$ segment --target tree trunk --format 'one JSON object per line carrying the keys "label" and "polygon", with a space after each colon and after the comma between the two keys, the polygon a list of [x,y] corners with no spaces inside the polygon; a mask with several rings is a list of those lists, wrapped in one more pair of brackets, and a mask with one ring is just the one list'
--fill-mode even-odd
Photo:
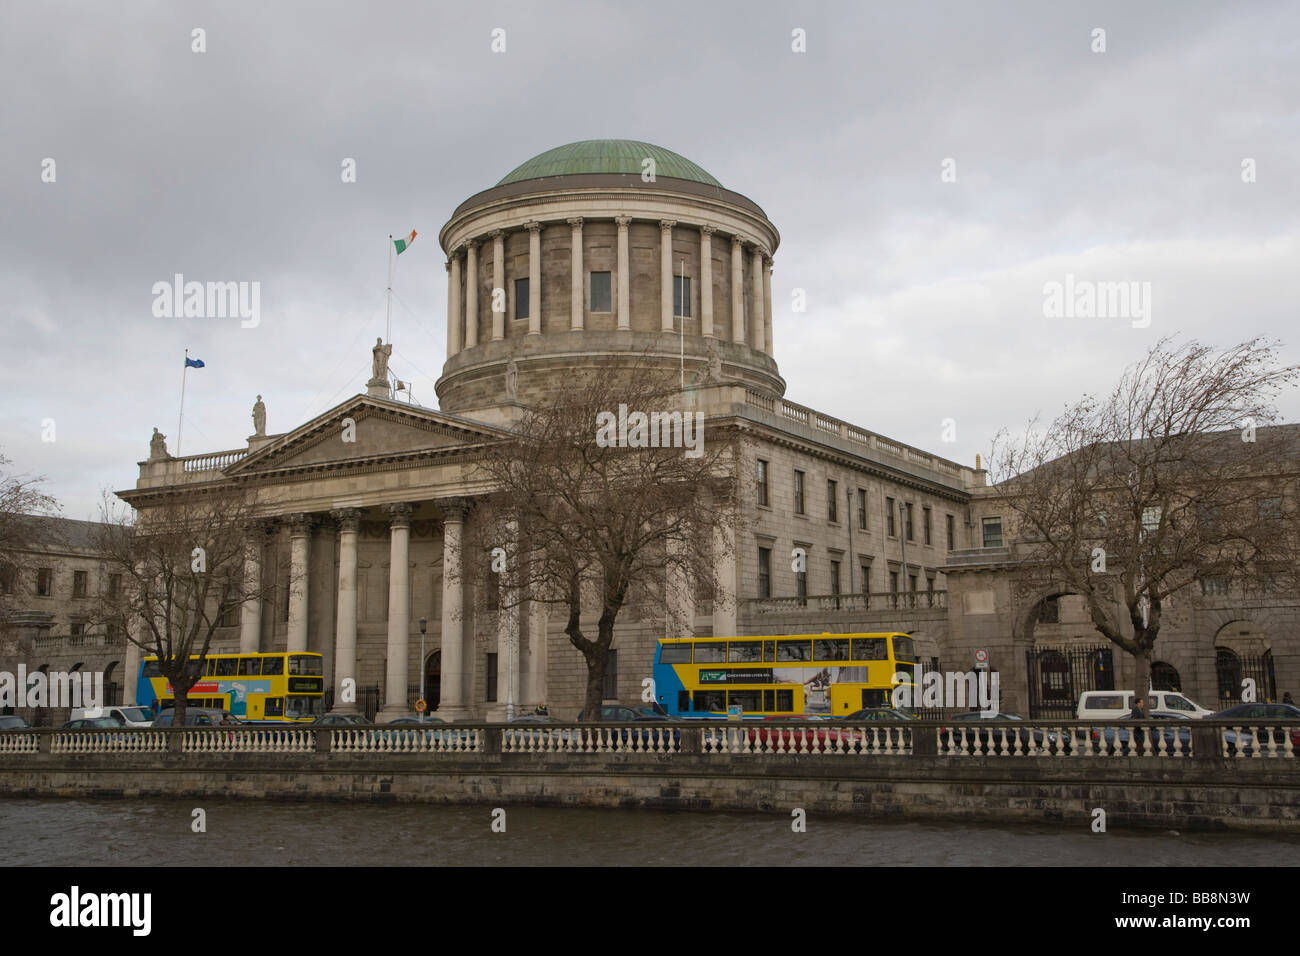
{"label": "tree trunk", "polygon": [[1143,649],[1134,653],[1135,672],[1134,683],[1134,692],[1138,697],[1146,698],[1150,692],[1151,684],[1150,680],[1151,664],[1150,649]]}
{"label": "tree trunk", "polygon": [[598,643],[586,657],[588,670],[586,694],[583,712],[583,721],[599,722],[602,717],[602,706],[607,658],[607,648]]}

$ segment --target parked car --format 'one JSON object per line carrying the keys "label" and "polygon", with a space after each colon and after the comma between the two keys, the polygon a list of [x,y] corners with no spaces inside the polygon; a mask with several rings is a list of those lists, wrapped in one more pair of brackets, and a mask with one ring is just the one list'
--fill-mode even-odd
{"label": "parked car", "polygon": [[26,729],[30,726],[26,720],[20,716],[16,715],[0,715],[0,730],[9,730]]}
{"label": "parked car", "polygon": [[[639,721],[665,721],[669,719],[665,714],[661,714],[650,708],[634,708],[621,705],[606,705],[601,706],[601,721],[606,722]],[[584,720],[585,710],[577,715],[576,720],[580,722]]]}
{"label": "parked car", "polygon": [[342,726],[370,727],[374,725],[361,714],[333,713],[327,713],[313,719],[310,724],[316,726]]}
{"label": "parked car", "polygon": [[125,725],[116,717],[101,716],[99,717],[86,717],[70,720],[63,724],[61,729],[105,729],[120,728]]}
{"label": "parked car", "polygon": [[[1220,711],[1212,715],[1212,719],[1247,723],[1255,729],[1255,736],[1262,736],[1261,731],[1267,730],[1262,722],[1278,719],[1300,719],[1300,707],[1284,703],[1254,702],[1236,705]],[[1272,732],[1273,741],[1280,747],[1285,744],[1287,728],[1273,727]],[[1289,728],[1293,748],[1300,748],[1300,727]]]}
{"label": "parked car", "polygon": [[138,706],[132,706],[110,705],[97,708],[73,708],[70,715],[72,719],[90,718],[102,716],[109,716],[117,718],[124,727],[151,727],[154,717],[152,712],[148,707]]}
{"label": "parked car", "polygon": [[[207,726],[240,725],[244,722],[227,712],[214,708],[198,708],[188,707],[185,712],[184,726]],[[156,728],[174,727],[174,708],[169,708],[162,711],[153,721],[151,726]]]}
{"label": "parked car", "polygon": [[[1086,691],[1081,694],[1076,709],[1076,718],[1080,720],[1116,720],[1126,718],[1133,708],[1134,691],[1128,690],[1108,690],[1104,691]],[[1147,713],[1162,712],[1175,713],[1184,719],[1198,719],[1210,716],[1211,712],[1179,692],[1153,689],[1146,698]]]}
{"label": "parked car", "polygon": [[813,725],[806,731],[794,728],[772,728],[750,725],[747,731],[748,740],[759,745],[767,745],[780,750],[811,749],[826,750],[828,743],[833,750],[843,741],[856,751],[864,738],[860,731],[843,729],[837,726],[816,726],[825,722],[829,719],[822,715],[769,715],[761,721],[807,722]]}
{"label": "parked car", "polygon": [[[667,723],[671,720],[666,714],[662,714],[651,708],[634,708],[621,705],[607,705],[601,707],[601,722],[625,723],[629,722],[652,723]],[[623,746],[634,746],[648,749],[657,745],[658,735],[650,728],[643,730],[624,727],[616,731]],[[680,733],[675,727],[672,731],[674,745],[680,740]],[[585,710],[577,715],[576,720],[580,722],[584,720]]]}
{"label": "parked car", "polygon": [[[912,714],[893,708],[864,708],[846,715],[842,720],[881,722],[887,724],[914,722],[918,719]],[[910,728],[901,729],[903,748],[910,748],[912,744],[912,737]],[[899,743],[893,733],[877,736],[889,740],[891,749],[899,749]],[[872,740],[872,733],[863,732],[863,741],[869,745]],[[886,727],[887,732],[893,728]]]}
{"label": "parked car", "polygon": [[[1156,732],[1156,728],[1106,726],[1091,729],[1090,736],[1095,752],[1101,750],[1111,755],[1117,750],[1122,754],[1128,754],[1132,748],[1135,736],[1140,753],[1145,753],[1147,734]],[[1159,727],[1165,747],[1189,756],[1191,750],[1191,729],[1187,726]],[[1148,720],[1178,721],[1187,719],[1187,714],[1162,711],[1155,711],[1146,716]],[[1230,742],[1235,745],[1235,734]],[[1156,745],[1153,740],[1152,745],[1154,752]],[[1132,718],[1125,717],[1126,722]]]}

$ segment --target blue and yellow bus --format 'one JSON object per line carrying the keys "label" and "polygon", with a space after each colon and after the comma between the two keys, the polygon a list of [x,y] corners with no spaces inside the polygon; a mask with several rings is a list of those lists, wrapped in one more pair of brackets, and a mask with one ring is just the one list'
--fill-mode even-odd
{"label": "blue and yellow bus", "polygon": [[[204,660],[199,678],[187,695],[188,706],[218,708],[247,721],[273,723],[310,721],[324,713],[323,657],[320,653],[280,652],[276,653],[210,654]],[[169,681],[161,673],[156,655],[142,659],[137,681],[137,705],[151,707],[155,713],[174,705],[174,694]],[[198,656],[191,656],[191,664],[198,665]]]}
{"label": "blue and yellow bus", "polygon": [[889,707],[896,674],[914,675],[915,653],[913,638],[904,633],[806,635],[661,639],[656,653],[653,674],[657,701],[670,715],[685,717],[721,717],[737,706],[744,717],[779,715],[845,715],[867,707]]}

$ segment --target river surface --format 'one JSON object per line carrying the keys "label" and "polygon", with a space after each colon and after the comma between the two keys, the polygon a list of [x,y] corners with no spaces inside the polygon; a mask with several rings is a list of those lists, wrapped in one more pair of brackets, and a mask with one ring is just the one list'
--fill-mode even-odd
{"label": "river surface", "polygon": [[[1092,834],[1087,820],[1073,826],[900,822],[808,816],[806,833],[792,832],[790,817],[773,814],[602,809],[506,808],[506,833],[492,832],[492,807],[297,803],[161,799],[133,800],[0,798],[0,839],[9,865],[341,865],[799,865],[1252,866],[1300,866],[1300,836],[1112,829],[1105,834]],[[206,811],[206,834],[191,830],[194,808]]]}

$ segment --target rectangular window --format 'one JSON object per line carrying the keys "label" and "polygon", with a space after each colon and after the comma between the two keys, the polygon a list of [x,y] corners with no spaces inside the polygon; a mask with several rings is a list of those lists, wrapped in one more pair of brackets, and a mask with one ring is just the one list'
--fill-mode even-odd
{"label": "rectangular window", "polygon": [[108,593],[109,597],[115,599],[120,595],[122,574],[113,574],[109,576]]}
{"label": "rectangular window", "polygon": [[917,591],[917,585],[918,579],[917,575],[909,575],[910,591],[914,593]]}
{"label": "rectangular window", "polygon": [[905,504],[905,533],[908,541],[914,540],[913,503],[909,502]]}
{"label": "rectangular window", "polygon": [[807,571],[796,572],[796,595],[799,601],[800,606],[806,605],[808,592],[807,587]]}
{"label": "rectangular window", "polygon": [[234,657],[223,657],[217,659],[215,663],[215,676],[220,677],[228,677],[237,676],[237,670],[238,658]]}
{"label": "rectangular window", "polygon": [[762,663],[762,641],[748,641],[740,642],[734,641],[728,643],[728,663]]}
{"label": "rectangular window", "polygon": [[1203,577],[1200,582],[1202,595],[1220,595],[1227,594],[1229,589],[1227,577]]}
{"label": "rectangular window", "polygon": [[804,471],[794,470],[794,510],[795,514],[805,514],[804,483],[805,475]]}
{"label": "rectangular window", "polygon": [[896,537],[895,516],[895,499],[891,497],[886,497],[886,513],[887,535],[890,537]]}
{"label": "rectangular window", "polygon": [[612,649],[607,652],[603,691],[603,700],[618,699],[618,651]]}
{"label": "rectangular window", "polygon": [[278,676],[283,674],[285,661],[284,657],[273,657],[263,658],[261,676]]}
{"label": "rectangular window", "polygon": [[811,661],[811,639],[803,640],[777,640],[776,657],[777,662],[802,661]]}
{"label": "rectangular window", "polygon": [[690,292],[691,278],[674,274],[673,280],[674,296],[674,317],[690,317]]}
{"label": "rectangular window", "polygon": [[498,670],[497,663],[498,654],[489,652],[486,656],[485,681],[485,702],[497,702],[497,697]]}
{"label": "rectangular window", "polygon": [[858,488],[857,492],[858,526],[860,530],[866,530],[868,526],[867,523],[867,494],[865,489]]}
{"label": "rectangular window", "polygon": [[828,520],[832,522],[837,522],[838,518],[838,485],[837,481],[828,479],[827,482],[828,507]]}
{"label": "rectangular window", "polygon": [[836,638],[834,639],[814,639],[814,661],[845,661],[850,659],[850,638]]}
{"label": "rectangular window", "polygon": [[87,588],[88,576],[86,570],[78,570],[74,572],[74,581],[73,598],[84,598],[87,594]]}
{"label": "rectangular window", "polygon": [[219,627],[232,627],[238,625],[240,605],[238,600],[239,596],[239,590],[237,585],[232,582],[226,585],[223,595],[223,600],[218,623]]}
{"label": "rectangular window", "polygon": [[677,664],[690,663],[692,647],[690,643],[686,642],[678,644],[665,644],[662,648],[660,656],[661,664]]}
{"label": "rectangular window", "polygon": [[611,288],[611,272],[605,271],[600,272],[592,271],[590,275],[590,310],[594,313],[607,313],[612,311]]}
{"label": "rectangular window", "polygon": [[831,594],[837,596],[840,594],[840,579],[841,561],[830,561],[831,583]]}
{"label": "rectangular window", "polygon": [[1257,518],[1261,521],[1270,521],[1282,518],[1282,499],[1279,497],[1262,498],[1257,500]]}
{"label": "rectangular window", "polygon": [[695,644],[694,653],[694,663],[720,663],[725,661],[725,642],[700,642]]}
{"label": "rectangular window", "polygon": [[514,282],[514,319],[520,319],[529,318],[529,301],[530,295],[529,278],[517,278]]}
{"label": "rectangular window", "polygon": [[761,506],[767,506],[769,502],[768,473],[768,461],[761,459],[757,459],[757,503]]}
{"label": "rectangular window", "polygon": [[70,625],[70,635],[75,638],[80,637],[84,635],[84,624],[80,622],[72,622]]}
{"label": "rectangular window", "polygon": [[947,551],[955,550],[955,520],[952,514],[945,515],[946,522]]}
{"label": "rectangular window", "polygon": [[238,659],[238,676],[260,676],[261,670],[261,658],[250,656],[248,657],[242,657]]}
{"label": "rectangular window", "polygon": [[932,515],[931,508],[927,507],[923,507],[923,543],[928,546],[932,545]]}
{"label": "rectangular window", "polygon": [[852,659],[858,661],[887,660],[889,656],[885,638],[852,638]]}
{"label": "rectangular window", "polygon": [[986,517],[982,519],[983,547],[988,548],[1002,547],[1003,543],[1001,517]]}
{"label": "rectangular window", "polygon": [[36,594],[39,596],[52,596],[53,570],[49,568],[41,568],[37,570],[36,587]]}
{"label": "rectangular window", "polygon": [[895,571],[891,571],[889,574],[889,588],[891,593],[896,594],[898,593],[899,573]]}
{"label": "rectangular window", "polygon": [[871,562],[864,562],[860,564],[861,593],[866,594],[870,594],[871,568]]}
{"label": "rectangular window", "polygon": [[760,547],[758,551],[758,598],[771,598],[771,548]]}

